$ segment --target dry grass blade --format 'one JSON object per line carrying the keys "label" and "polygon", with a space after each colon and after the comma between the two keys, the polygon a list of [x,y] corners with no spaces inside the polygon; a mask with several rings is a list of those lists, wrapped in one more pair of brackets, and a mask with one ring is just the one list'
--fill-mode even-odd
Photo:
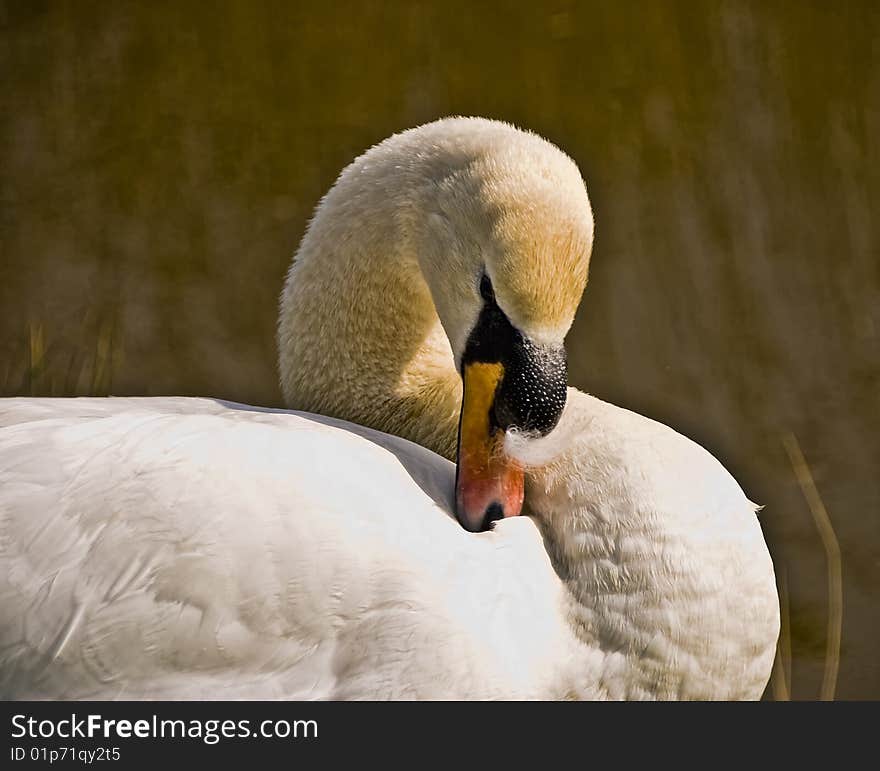
{"label": "dry grass blade", "polygon": [[791,701],[791,640],[789,599],[787,571],[783,568],[779,575],[780,615],[780,632],[774,664],[771,685],[775,701]]}
{"label": "dry grass blade", "polygon": [[783,442],[796,477],[812,514],[826,553],[828,577],[828,622],[826,644],[825,668],[821,692],[821,700],[833,700],[839,671],[843,605],[842,572],[840,547],[829,516],[816,486],[811,472],[796,437],[792,432],[783,436]]}

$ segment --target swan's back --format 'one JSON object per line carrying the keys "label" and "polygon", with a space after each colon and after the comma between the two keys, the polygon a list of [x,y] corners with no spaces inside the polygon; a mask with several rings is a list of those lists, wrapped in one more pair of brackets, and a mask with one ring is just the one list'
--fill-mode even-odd
{"label": "swan's back", "polygon": [[[445,508],[455,478],[452,464],[404,440],[313,416],[249,409],[202,399],[117,399],[32,400],[5,400],[0,418],[0,569],[5,579],[0,605],[0,694],[6,698],[312,698],[391,697],[436,698],[531,695],[540,661],[527,650],[499,651],[493,642],[541,624],[557,635],[553,615],[528,617],[558,587],[536,530],[529,521],[476,538],[462,531]],[[520,574],[520,587],[504,579]]]}

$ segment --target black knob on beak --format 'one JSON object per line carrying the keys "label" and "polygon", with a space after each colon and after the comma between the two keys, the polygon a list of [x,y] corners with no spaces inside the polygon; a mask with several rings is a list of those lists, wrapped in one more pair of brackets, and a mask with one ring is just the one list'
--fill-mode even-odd
{"label": "black knob on beak", "polygon": [[503,430],[513,428],[542,435],[549,433],[558,423],[566,402],[567,374],[565,348],[541,348],[517,335],[519,339],[514,342],[504,363],[505,367],[504,376],[497,392],[494,405],[494,423]]}

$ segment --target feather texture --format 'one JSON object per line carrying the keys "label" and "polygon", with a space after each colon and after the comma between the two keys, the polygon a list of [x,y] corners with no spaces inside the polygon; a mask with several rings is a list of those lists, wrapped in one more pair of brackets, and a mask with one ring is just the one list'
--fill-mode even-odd
{"label": "feather texture", "polygon": [[735,483],[708,453],[667,428],[573,391],[559,431],[577,439],[562,456],[529,475],[534,515],[499,522],[491,533],[465,533],[450,515],[454,465],[407,440],[310,414],[264,410],[204,399],[17,399],[0,402],[0,672],[4,698],[696,698],[759,697],[772,656],[778,620],[770,562],[752,509]]}

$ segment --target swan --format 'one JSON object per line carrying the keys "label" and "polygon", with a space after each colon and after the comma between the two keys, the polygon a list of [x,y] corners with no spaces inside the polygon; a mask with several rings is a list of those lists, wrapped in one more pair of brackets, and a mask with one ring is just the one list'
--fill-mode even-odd
{"label": "swan", "polygon": [[759,699],[769,677],[780,623],[773,568],[753,505],[715,457],[669,427],[566,387],[564,341],[586,283],[594,223],[586,190],[575,163],[544,139],[499,122],[453,117],[394,135],[353,161],[320,203],[299,248],[282,293],[278,329],[280,379],[288,411],[196,398],[9,399],[0,401],[0,689],[3,698],[520,699]]}

